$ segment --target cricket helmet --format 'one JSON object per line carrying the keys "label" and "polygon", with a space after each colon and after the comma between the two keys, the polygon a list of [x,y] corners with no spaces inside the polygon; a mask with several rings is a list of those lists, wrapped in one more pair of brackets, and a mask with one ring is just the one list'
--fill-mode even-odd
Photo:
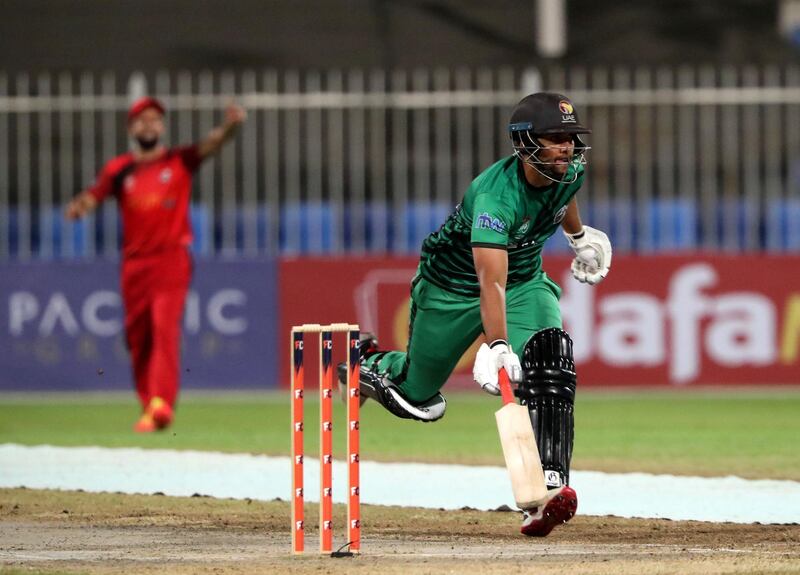
{"label": "cricket helmet", "polygon": [[[590,134],[591,130],[582,124],[575,108],[570,99],[561,94],[550,92],[538,92],[525,97],[514,107],[509,124],[509,132],[515,155],[524,163],[530,165],[547,178],[557,182],[562,180],[553,176],[549,168],[550,164],[539,159],[539,153],[544,149],[538,138],[558,134],[570,134],[575,145],[572,163],[586,164],[585,152],[589,149],[580,138],[580,134]],[[573,176],[577,179],[577,170],[572,170]]]}

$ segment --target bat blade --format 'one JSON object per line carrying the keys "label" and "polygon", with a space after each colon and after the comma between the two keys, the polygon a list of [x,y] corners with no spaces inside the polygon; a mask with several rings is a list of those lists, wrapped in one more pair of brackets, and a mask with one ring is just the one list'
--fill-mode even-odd
{"label": "bat blade", "polygon": [[[506,465],[511,481],[513,494],[517,505],[522,509],[532,508],[548,494],[538,450],[527,408],[513,402],[513,395],[510,395],[510,388],[505,371],[501,370],[501,386],[508,386],[509,394],[504,394],[505,405],[495,413],[498,430]],[[512,398],[509,403],[508,396]]]}
{"label": "bat blade", "polygon": [[507,404],[495,413],[499,435],[507,469],[512,483],[512,489],[516,504],[522,509],[530,508],[546,496],[547,492],[539,454],[529,417],[527,408],[519,405]]}

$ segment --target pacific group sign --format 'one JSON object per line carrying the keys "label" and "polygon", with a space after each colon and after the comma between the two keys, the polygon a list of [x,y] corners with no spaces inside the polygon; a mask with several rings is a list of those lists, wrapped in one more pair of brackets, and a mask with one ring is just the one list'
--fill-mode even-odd
{"label": "pacific group sign", "polygon": [[[0,282],[0,320],[2,327],[0,334],[0,389],[23,390],[124,389],[131,387],[130,369],[124,334],[124,309],[118,289],[118,265],[106,262],[5,264]],[[245,388],[275,386],[277,365],[274,353],[270,353],[275,342],[275,265],[272,261],[202,262],[197,263],[192,288],[186,300],[183,322],[182,360],[182,382],[184,387]]]}
{"label": "pacific group sign", "polygon": [[[39,337],[50,337],[61,334],[76,337],[83,333],[98,337],[112,337],[120,335],[123,330],[123,311],[122,300],[117,290],[99,289],[87,293],[72,303],[63,291],[54,291],[41,294],[28,290],[15,290],[8,295],[8,332],[13,337],[23,337],[34,334]],[[246,313],[248,295],[240,288],[222,288],[208,295],[208,301],[202,303],[200,295],[196,290],[190,290],[186,301],[183,325],[183,334],[196,336],[204,327],[220,335],[243,335],[247,330],[248,321]]]}

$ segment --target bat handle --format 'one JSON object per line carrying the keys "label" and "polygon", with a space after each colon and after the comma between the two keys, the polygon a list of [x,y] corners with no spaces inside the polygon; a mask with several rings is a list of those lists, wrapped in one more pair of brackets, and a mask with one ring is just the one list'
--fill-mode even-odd
{"label": "bat handle", "polygon": [[510,384],[510,380],[505,368],[501,368],[498,373],[498,381],[502,399],[504,405],[512,403],[515,403],[513,392]]}

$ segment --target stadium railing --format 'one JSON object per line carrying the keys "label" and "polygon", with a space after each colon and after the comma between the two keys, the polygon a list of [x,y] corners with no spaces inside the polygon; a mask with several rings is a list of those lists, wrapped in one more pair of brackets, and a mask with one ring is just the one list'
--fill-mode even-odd
{"label": "stadium railing", "polygon": [[524,94],[544,88],[569,93],[591,129],[588,176],[580,197],[586,221],[611,233],[617,253],[678,250],[773,251],[797,250],[800,233],[797,192],[800,176],[800,66],[731,67],[687,66],[673,68],[511,69],[295,71],[154,72],[129,75],[70,73],[8,76],[0,72],[0,261],[76,257],[116,257],[120,230],[113,201],[84,223],[63,222],[61,208],[73,194],[89,185],[105,161],[128,148],[124,114],[132,98],[150,92],[167,103],[169,139],[176,144],[198,139],[220,119],[220,110],[234,97],[251,111],[235,143],[202,169],[195,180],[197,251],[203,255],[272,255],[304,253],[414,253],[424,235],[441,222],[479,171],[510,152],[504,127],[511,107]]}

